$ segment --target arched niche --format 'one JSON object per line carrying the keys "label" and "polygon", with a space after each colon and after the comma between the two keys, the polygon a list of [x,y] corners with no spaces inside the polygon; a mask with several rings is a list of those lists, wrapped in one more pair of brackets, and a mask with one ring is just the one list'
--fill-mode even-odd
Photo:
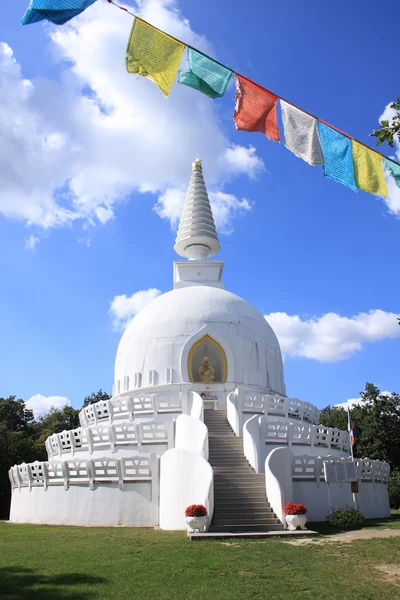
{"label": "arched niche", "polygon": [[224,350],[220,343],[213,339],[210,335],[206,334],[194,343],[189,350],[187,367],[188,371],[189,380],[194,383],[203,383],[207,384],[220,383],[225,383],[227,379],[228,364],[226,355]]}

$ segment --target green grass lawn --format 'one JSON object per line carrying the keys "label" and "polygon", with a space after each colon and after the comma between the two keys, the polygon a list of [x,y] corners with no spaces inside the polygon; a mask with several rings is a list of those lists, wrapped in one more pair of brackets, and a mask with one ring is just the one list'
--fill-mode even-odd
{"label": "green grass lawn", "polygon": [[[301,598],[321,598],[329,600],[366,599],[393,599],[400,596],[400,577],[386,575],[378,570],[379,565],[400,565],[400,538],[357,541],[350,544],[332,544],[301,546],[295,547],[279,539],[215,541],[189,541],[184,532],[167,532],[142,529],[96,529],[7,524],[3,522],[0,526],[0,596],[2,600],[27,598],[46,600],[58,598],[74,600],[107,599],[172,599],[176,600],[266,598],[273,600],[295,600]],[[385,522],[370,523],[378,527],[400,527],[400,514]]]}

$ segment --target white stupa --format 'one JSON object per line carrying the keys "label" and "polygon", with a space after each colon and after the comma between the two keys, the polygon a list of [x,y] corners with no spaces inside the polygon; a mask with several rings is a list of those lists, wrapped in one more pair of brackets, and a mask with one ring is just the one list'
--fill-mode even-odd
{"label": "white stupa", "polygon": [[367,517],[387,516],[390,512],[387,489],[389,466],[384,462],[350,458],[349,433],[319,425],[319,410],[310,403],[286,396],[280,347],[274,332],[260,312],[243,299],[225,290],[222,281],[223,261],[208,260],[219,252],[220,246],[203,176],[201,160],[195,159],[175,245],[176,252],[186,260],[174,262],[174,289],[158,297],[137,314],[123,334],[117,351],[113,398],[87,407],[80,412],[81,428],[51,435],[46,442],[48,462],[17,465],[9,470],[12,492],[10,521],[17,522],[101,526],[159,526],[164,529],[186,529],[185,508],[191,504],[204,504],[208,511],[208,527],[215,532],[265,532],[287,528],[283,508],[287,501],[307,504],[309,520],[322,520],[332,508],[354,506],[350,480],[358,481],[357,505]]}

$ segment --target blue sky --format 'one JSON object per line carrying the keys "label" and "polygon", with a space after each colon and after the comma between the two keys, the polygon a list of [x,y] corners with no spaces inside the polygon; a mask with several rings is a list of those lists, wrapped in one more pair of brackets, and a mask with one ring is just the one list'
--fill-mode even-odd
{"label": "blue sky", "polygon": [[[381,199],[362,192],[356,193],[323,177],[321,168],[308,166],[280,144],[270,142],[262,135],[235,131],[232,119],[234,90],[231,86],[224,98],[215,102],[177,84],[167,101],[153,83],[124,73],[124,50],[132,19],[101,0],[68,25],[57,29],[41,24],[21,27],[19,22],[28,0],[16,0],[4,9],[0,32],[0,172],[4,187],[0,194],[0,397],[14,394],[27,400],[34,396],[67,398],[78,408],[86,395],[101,388],[111,391],[115,353],[121,334],[114,327],[140,306],[144,295],[129,297],[145,289],[169,290],[172,286],[174,227],[195,154],[199,153],[219,226],[226,288],[254,304],[274,326],[285,352],[285,376],[288,394],[324,407],[357,396],[367,380],[388,391],[400,391],[399,368],[400,330],[394,317],[399,311],[398,253],[400,198],[393,197],[389,206]],[[217,59],[368,144],[375,145],[369,135],[388,103],[400,94],[395,80],[397,43],[378,23],[382,21],[382,7],[372,1],[360,3],[343,2],[251,2],[243,12],[243,3],[204,2],[143,0],[140,13],[161,28],[213,54]],[[113,310],[109,312],[114,297],[126,295]],[[395,2],[386,4],[387,15],[394,14]]]}

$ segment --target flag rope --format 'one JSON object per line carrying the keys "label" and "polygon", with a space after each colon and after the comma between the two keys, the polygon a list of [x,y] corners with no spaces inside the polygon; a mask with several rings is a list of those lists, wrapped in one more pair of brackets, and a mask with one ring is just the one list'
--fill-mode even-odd
{"label": "flag rope", "polygon": [[305,110],[304,109],[280,96],[271,90],[257,83],[217,60],[198,49],[167,33],[141,18],[130,11],[113,0],[107,0],[108,3],[113,5],[131,16],[140,20],[161,33],[180,43],[185,45],[185,46],[194,50],[205,57],[225,68],[230,70],[237,75],[260,88],[274,95],[281,100],[303,112],[320,122],[336,131],[347,138],[357,142],[366,148],[374,152],[386,160],[387,160],[400,167],[400,163],[391,158],[384,155],[380,152],[339,129],[333,125]]}

